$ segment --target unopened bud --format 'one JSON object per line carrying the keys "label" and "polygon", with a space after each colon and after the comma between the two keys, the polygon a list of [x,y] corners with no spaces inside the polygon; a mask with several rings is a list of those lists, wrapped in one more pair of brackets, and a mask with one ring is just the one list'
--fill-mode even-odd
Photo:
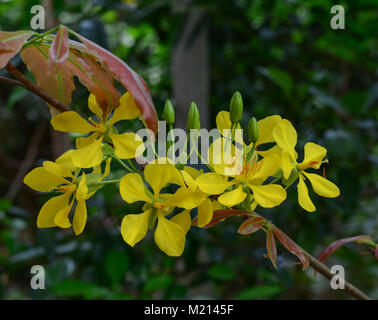
{"label": "unopened bud", "polygon": [[243,104],[242,97],[240,93],[241,92],[236,91],[232,97],[231,99],[230,106],[230,119],[232,123],[235,123],[241,120],[242,119],[243,109]]}
{"label": "unopened bud", "polygon": [[165,104],[163,112],[164,120],[166,121],[167,125],[173,125],[175,121],[175,112],[172,104],[170,100],[168,99],[167,99]]}
{"label": "unopened bud", "polygon": [[251,142],[256,143],[259,137],[259,131],[256,119],[255,117],[254,117],[250,119],[248,123],[248,137],[250,141]]}
{"label": "unopened bud", "polygon": [[187,130],[194,129],[195,129],[199,130],[200,128],[199,112],[197,106],[194,102],[191,102],[191,103],[188,115],[187,126]]}

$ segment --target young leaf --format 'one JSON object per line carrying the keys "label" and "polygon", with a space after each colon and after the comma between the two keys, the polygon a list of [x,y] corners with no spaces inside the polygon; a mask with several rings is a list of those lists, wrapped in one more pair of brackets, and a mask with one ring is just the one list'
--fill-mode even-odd
{"label": "young leaf", "polygon": [[238,230],[238,233],[245,235],[253,233],[260,229],[265,223],[266,221],[264,218],[260,217],[250,217],[241,224]]}
{"label": "young leaf", "polygon": [[[229,217],[241,216],[248,215],[244,212],[240,212],[237,210],[227,209],[223,209],[225,210],[215,210],[213,213],[213,215],[212,220],[206,225],[202,227],[205,228],[209,228],[220,222]],[[192,220],[192,224],[193,226],[197,226],[197,224],[198,216]]]}
{"label": "young leaf", "polygon": [[22,59],[36,79],[37,85],[66,106],[70,105],[72,93],[75,88],[73,80],[73,74],[68,68],[62,67],[56,72],[47,73],[48,65],[49,47],[44,44],[40,44],[27,47],[20,52],[20,55]]}
{"label": "young leaf", "polygon": [[77,76],[81,84],[85,86],[91,93],[95,95],[97,102],[104,112],[104,113],[109,109],[115,108],[118,106],[120,94],[114,86],[113,77],[100,66],[93,57],[83,54],[76,50],[71,49],[69,57],[65,66],[76,76]]}
{"label": "young leaf", "polygon": [[268,253],[268,257],[269,257],[274,267],[277,269],[276,260],[277,262],[277,252],[274,234],[272,230],[268,230],[267,232],[266,241],[266,245]]}
{"label": "young leaf", "polygon": [[158,120],[155,108],[147,85],[143,79],[125,63],[120,59],[108,51],[77,33],[73,32],[76,37],[85,45],[99,62],[129,91],[141,112],[147,127],[155,133],[157,132],[157,126]]}
{"label": "young leaf", "polygon": [[359,244],[367,244],[374,243],[371,238],[370,236],[362,235],[358,235],[360,236],[351,237],[338,240],[333,242],[322,251],[318,257],[318,260],[322,262],[323,261],[327,259],[335,250],[347,243],[352,242],[356,242]]}
{"label": "young leaf", "polygon": [[20,31],[12,32],[0,31],[0,68],[4,68],[10,59],[14,57],[20,50],[25,41],[34,33],[31,31]]}
{"label": "young leaf", "polygon": [[273,226],[273,231],[275,235],[280,242],[286,249],[299,258],[302,263],[303,267],[302,270],[305,270],[309,265],[309,261],[307,257],[308,256],[305,256],[303,252],[297,244],[284,233],[279,229],[277,227]]}
{"label": "young leaf", "polygon": [[69,51],[68,36],[67,28],[63,26],[61,26],[54,39],[51,45],[49,52],[49,61],[48,65],[50,70],[47,72],[53,72],[51,71],[55,68],[59,69],[63,62],[67,59],[69,55]]}

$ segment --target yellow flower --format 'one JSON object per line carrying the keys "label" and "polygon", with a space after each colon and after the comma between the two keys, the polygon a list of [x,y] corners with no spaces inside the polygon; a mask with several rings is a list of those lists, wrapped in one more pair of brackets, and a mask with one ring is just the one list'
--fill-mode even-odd
{"label": "yellow flower", "polygon": [[324,147],[311,142],[306,143],[304,147],[304,158],[301,163],[297,163],[298,156],[295,150],[295,147],[297,143],[297,134],[291,123],[288,120],[284,119],[276,125],[273,131],[273,134],[278,146],[277,150],[281,157],[280,164],[285,179],[289,179],[293,169],[297,169],[299,180],[297,187],[298,195],[298,201],[301,207],[307,211],[312,212],[316,210],[316,209],[309,196],[307,187],[305,183],[307,177],[310,181],[313,189],[318,195],[329,198],[333,198],[339,196],[340,192],[338,187],[333,183],[326,179],[314,173],[309,173],[305,171],[310,168],[319,169],[322,163],[329,161],[323,159],[325,158],[327,151]]}
{"label": "yellow flower", "polygon": [[[75,166],[82,168],[89,168],[99,165],[103,159],[103,154],[101,146],[103,139],[113,145],[115,156],[122,159],[129,159],[134,158],[142,154],[145,149],[141,147],[142,141],[139,136],[134,133],[129,132],[121,134],[117,134],[114,124],[122,120],[134,119],[138,117],[140,112],[130,94],[128,92],[120,98],[118,107],[113,110],[102,110],[97,103],[94,94],[89,95],[88,104],[90,109],[96,116],[96,121],[90,118],[90,122],[81,117],[77,112],[73,111],[64,112],[56,115],[51,119],[51,123],[55,130],[66,132],[75,132],[81,134],[86,134],[91,133],[88,137],[76,139],[76,144],[77,150],[72,151],[72,160]],[[109,114],[113,111],[112,115]]]}
{"label": "yellow flower", "polygon": [[[152,192],[147,188],[139,174],[135,173],[126,174],[121,180],[120,185],[120,192],[123,199],[128,203],[132,203],[138,201],[143,201],[147,204],[143,207],[144,212],[139,214],[128,214],[123,218],[121,228],[121,233],[126,243],[133,247],[137,243],[145,237],[148,228],[152,229],[157,219],[157,226],[154,234],[154,238],[156,243],[160,249],[170,256],[180,256],[184,250],[185,242],[185,237],[191,225],[190,209],[196,207],[198,202],[193,196],[183,200],[180,193],[170,194],[160,192],[166,184],[171,183],[184,186],[182,178],[179,171],[171,163],[161,164],[156,162],[147,165],[144,170],[144,176],[146,181],[152,189]],[[172,212],[175,207],[180,207],[186,209],[169,220],[165,217]]]}
{"label": "yellow flower", "polygon": [[73,218],[72,226],[76,235],[80,234],[83,230],[85,226],[87,218],[86,200],[96,192],[96,189],[88,191],[88,179],[92,182],[100,182],[109,172],[111,158],[107,160],[104,174],[101,177],[101,172],[97,168],[94,173],[86,175],[83,173],[79,178],[80,169],[78,169],[72,164],[71,157],[73,150],[69,150],[60,157],[55,162],[49,161],[44,161],[42,167],[35,168],[25,176],[24,183],[33,189],[42,192],[49,192],[54,191],[62,194],[55,196],[48,200],[42,207],[38,215],[37,222],[38,228],[45,228],[56,227],[67,228],[71,227],[71,223],[68,217],[76,199],[76,206]]}
{"label": "yellow flower", "polygon": [[[260,156],[266,156],[271,149],[264,151],[260,151],[257,147],[263,144],[275,142],[273,135],[273,130],[275,126],[282,118],[278,115],[272,115],[258,121],[257,122],[259,134],[259,137],[255,145],[256,151]],[[229,138],[230,136],[231,125],[230,114],[228,111],[220,111],[217,116],[216,119],[217,128],[221,135],[225,136]],[[235,137],[236,142],[241,143],[243,140],[241,130]],[[239,123],[235,129],[241,129]],[[251,144],[247,147],[252,147],[252,142]]]}
{"label": "yellow flower", "polygon": [[201,174],[199,171],[192,167],[185,166],[181,173],[187,187],[184,186],[178,189],[170,202],[177,207],[181,207],[189,209],[194,207],[198,207],[198,213],[197,226],[202,227],[208,224],[212,220],[213,214],[213,205],[209,198],[207,194],[203,192],[199,189],[198,180]]}
{"label": "yellow flower", "polygon": [[[216,172],[202,174],[198,179],[198,185],[201,191],[212,195],[221,194],[218,198],[218,202],[227,207],[232,207],[243,202],[248,195],[248,190],[252,191],[255,203],[253,205],[253,209],[257,204],[263,207],[270,208],[278,205],[286,199],[286,191],[282,186],[274,184],[263,185],[264,181],[270,176],[276,173],[279,168],[276,156],[265,157],[261,161],[256,154],[248,161],[242,150],[232,145],[229,150],[224,150],[224,146],[228,146],[224,139],[218,139],[209,147],[209,161]],[[231,180],[227,179],[231,176]]]}

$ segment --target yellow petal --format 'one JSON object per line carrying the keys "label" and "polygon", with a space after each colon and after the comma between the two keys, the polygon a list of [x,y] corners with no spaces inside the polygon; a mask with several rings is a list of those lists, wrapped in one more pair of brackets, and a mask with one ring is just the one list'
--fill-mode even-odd
{"label": "yellow petal", "polygon": [[266,208],[270,208],[276,206],[280,204],[285,200],[287,195],[285,190],[282,186],[274,184],[266,185],[262,185],[258,186],[249,184],[249,186],[253,192],[254,198],[258,205]]}
{"label": "yellow petal", "polygon": [[184,179],[185,183],[187,186],[191,191],[195,191],[197,187],[197,185],[196,183],[190,174],[183,170],[181,170],[181,173]]}
{"label": "yellow petal", "polygon": [[104,172],[101,178],[101,180],[108,176],[110,173],[110,166],[112,159],[113,158],[108,158],[105,163],[105,167]]}
{"label": "yellow petal", "polygon": [[337,197],[340,195],[340,191],[338,187],[335,184],[319,175],[303,171],[303,173],[310,181],[312,185],[314,191],[319,195],[323,197],[332,198]]}
{"label": "yellow petal", "polygon": [[224,209],[222,205],[216,200],[212,200],[211,203],[212,203],[213,211]]}
{"label": "yellow petal", "polygon": [[257,205],[258,205],[256,201],[254,201],[251,203],[250,210],[253,211],[256,209]]}
{"label": "yellow petal", "polygon": [[266,180],[266,178],[267,178],[273,175],[278,171],[279,167],[279,159],[278,155],[274,154],[270,154],[272,155],[266,157],[259,161],[257,165],[261,168],[255,173],[252,175],[251,180],[255,181],[257,180],[262,182]]}
{"label": "yellow petal", "polygon": [[279,115],[272,115],[258,121],[257,123],[259,131],[259,138],[256,144],[256,145],[260,145],[260,144],[273,142],[275,141],[273,135],[273,129],[277,123],[282,119]]}
{"label": "yellow petal", "polygon": [[72,160],[72,152],[75,150],[68,150],[55,160],[55,163],[59,164],[67,168],[72,172],[74,172],[76,168],[73,163]]}
{"label": "yellow petal", "polygon": [[87,211],[86,204],[84,200],[81,200],[77,202],[77,203],[73,219],[73,229],[75,233],[75,235],[79,235],[84,229],[86,224],[87,218]]}
{"label": "yellow petal", "polygon": [[185,172],[189,174],[192,178],[194,180],[200,175],[200,171],[194,168],[189,166],[185,166],[184,169]]}
{"label": "yellow petal", "polygon": [[235,184],[237,182],[232,181],[228,181],[227,179],[216,173],[204,173],[206,174],[202,174],[197,180],[197,183],[201,191],[212,195],[217,194],[223,193],[225,189]]}
{"label": "yellow petal", "polygon": [[243,149],[235,146],[225,139],[221,138],[216,140],[210,145],[208,155],[208,161],[212,166],[216,172],[222,175],[233,176],[233,177],[241,173],[243,169]]}
{"label": "yellow petal", "polygon": [[161,213],[158,213],[158,224],[155,231],[154,236],[155,241],[159,248],[169,256],[180,256],[184,250],[185,242],[185,233],[181,226],[178,224],[165,218]]}
{"label": "yellow petal", "polygon": [[305,144],[304,149],[304,158],[303,162],[298,166],[304,166],[308,168],[311,167],[318,170],[321,165],[322,160],[325,158],[327,151],[325,148],[317,144],[310,142]]}
{"label": "yellow petal", "polygon": [[70,204],[64,208],[58,211],[54,219],[54,223],[61,228],[67,228],[71,227],[71,224],[69,220],[68,216],[70,212],[74,202],[74,200],[72,200]]}
{"label": "yellow petal", "polygon": [[94,133],[90,135],[87,137],[80,137],[76,139],[76,148],[79,149],[84,147],[94,142],[100,135],[98,132],[94,132]]}
{"label": "yellow petal", "polygon": [[263,157],[267,157],[273,155],[281,156],[282,149],[277,145],[275,145],[275,146],[269,149],[264,151],[265,150],[259,151],[261,150],[257,150],[257,154]]}
{"label": "yellow petal", "polygon": [[188,232],[191,226],[191,221],[190,210],[185,210],[183,211],[171,218],[171,221],[178,224],[183,230],[185,234]]}
{"label": "yellow petal", "polygon": [[73,177],[71,170],[64,166],[60,164],[55,163],[51,161],[44,161],[43,164],[43,166],[48,172],[57,176],[64,177]]}
{"label": "yellow petal", "polygon": [[99,105],[98,104],[95,95],[94,95],[91,93],[88,98],[88,106],[91,111],[98,116],[99,119],[102,119],[103,111]]}
{"label": "yellow petal", "polygon": [[156,199],[161,190],[167,183],[172,182],[172,178],[177,175],[181,176],[180,172],[176,169],[174,165],[168,163],[166,164],[150,163],[145,167],[144,174],[147,181],[152,188]]}
{"label": "yellow petal", "polygon": [[283,150],[281,154],[280,165],[285,179],[288,179],[291,173],[292,169],[296,168],[295,167],[295,165],[292,160],[288,152]]}
{"label": "yellow petal", "polygon": [[132,203],[138,201],[144,201],[150,203],[152,202],[149,196],[150,192],[146,188],[140,175],[136,173],[129,173],[122,178],[120,182],[120,193],[122,198],[128,203]]}
{"label": "yellow petal", "polygon": [[79,167],[80,168],[88,168],[93,167],[98,165],[102,162],[103,156],[102,148],[101,147],[101,143],[102,139],[98,139],[92,143],[82,148],[73,151],[72,154],[72,160],[75,166]]}
{"label": "yellow petal", "polygon": [[72,193],[64,193],[64,194],[52,198],[47,201],[42,207],[38,215],[37,222],[37,227],[40,228],[46,228],[53,227],[57,226],[54,221],[56,214],[61,210],[67,207],[68,205],[69,199]]}
{"label": "yellow petal", "polygon": [[148,229],[148,225],[150,216],[153,210],[151,209],[147,211],[140,214],[129,214],[124,217],[122,221],[121,228],[121,233],[124,240],[127,243],[132,247],[144,238]]}
{"label": "yellow petal", "polygon": [[295,129],[290,122],[286,119],[282,119],[281,121],[278,121],[273,130],[273,136],[278,146],[282,149],[288,152],[293,159],[293,160],[297,160],[297,155],[295,149],[295,148],[297,141],[297,134]]}
{"label": "yellow petal", "polygon": [[86,176],[84,172],[83,173],[77,189],[76,192],[76,198],[78,201],[81,200],[85,200],[87,199],[88,189],[86,182]]}
{"label": "yellow petal", "polygon": [[243,202],[247,195],[243,190],[242,186],[240,184],[237,188],[229,192],[227,192],[223,194],[218,198],[218,202],[227,207],[232,207]]}
{"label": "yellow petal", "polygon": [[125,94],[121,96],[119,102],[119,106],[115,109],[112,117],[110,121],[109,126],[113,125],[119,121],[124,120],[134,119],[138,117],[140,115],[140,111],[130,93],[126,92]]}
{"label": "yellow petal", "polygon": [[[128,132],[121,134],[116,134],[108,133],[109,137],[112,139],[114,146],[114,152],[117,157],[123,159],[132,159],[137,157],[143,154],[145,148],[139,148],[143,143],[142,139],[135,133]],[[138,148],[138,153],[136,152]]]}
{"label": "yellow petal", "polygon": [[[218,131],[223,135],[223,130],[230,130],[231,129],[231,125],[230,114],[228,111],[221,111],[217,114],[216,119],[216,123]],[[237,129],[240,129],[240,124],[238,124]],[[227,131],[225,131],[226,134]],[[226,135],[227,137],[227,134]]]}
{"label": "yellow petal", "polygon": [[299,175],[299,181],[297,186],[298,198],[298,202],[302,208],[309,212],[314,212],[316,209],[310,198],[308,193],[308,189],[301,175]]}
{"label": "yellow petal", "polygon": [[42,167],[38,167],[29,172],[24,178],[23,182],[31,188],[38,191],[43,192],[49,192],[53,190],[59,186],[59,185],[69,183],[64,178],[51,173]]}
{"label": "yellow petal", "polygon": [[199,206],[204,200],[206,198],[206,194],[200,191],[201,190],[192,191],[188,188],[184,187],[181,187],[176,191],[170,199],[166,201],[166,205],[178,207],[188,209],[192,209]]}
{"label": "yellow petal", "polygon": [[94,131],[94,127],[86,120],[80,116],[77,112],[73,111],[65,111],[67,112],[60,113],[51,118],[51,124],[55,130],[65,132],[74,132],[82,134],[88,133]]}
{"label": "yellow petal", "polygon": [[206,198],[201,204],[198,208],[198,216],[197,225],[198,227],[202,227],[206,225],[212,220],[213,214],[213,207],[212,203],[210,199]]}

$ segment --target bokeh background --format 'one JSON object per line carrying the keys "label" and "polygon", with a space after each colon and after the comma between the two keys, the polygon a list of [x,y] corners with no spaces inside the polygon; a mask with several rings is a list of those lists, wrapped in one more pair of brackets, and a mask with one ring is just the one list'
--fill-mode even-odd
{"label": "bokeh background", "polygon": [[[326,176],[341,188],[341,196],[336,199],[325,199],[311,194],[318,210],[310,215],[298,206],[295,187],[282,207],[258,212],[269,218],[304,248],[315,255],[334,240],[366,233],[378,240],[377,139],[378,93],[377,72],[378,50],[378,9],[376,0],[346,1],[314,0],[267,0],[148,1],[62,0],[58,1],[0,0],[0,29],[6,31],[30,29],[31,7],[35,4],[43,4],[46,10],[46,28],[63,23],[108,49],[125,61],[148,82],[159,116],[166,99],[171,98],[177,111],[177,126],[184,127],[190,100],[198,103],[203,127],[214,128],[216,112],[227,108],[233,92],[239,89],[244,99],[244,125],[253,115],[258,119],[276,113],[292,121],[299,134],[298,152],[309,140],[323,145],[329,150]],[[209,230],[194,228],[189,232],[183,257],[170,258],[158,249],[150,234],[133,249],[123,242],[118,228],[125,213],[139,212],[140,206],[123,203],[114,186],[108,185],[88,201],[90,215],[84,233],[76,238],[71,230],[37,230],[36,224],[37,213],[48,195],[37,193],[22,184],[24,174],[47,159],[52,160],[72,145],[72,138],[52,131],[46,104],[25,90],[0,83],[0,299],[55,299],[59,298],[112,299],[193,299],[198,298],[221,299],[350,299],[342,290],[335,291],[319,274],[315,280],[312,270],[301,272],[294,259],[282,246],[278,245],[278,271],[264,258],[265,238],[262,232],[249,237],[236,234],[239,218],[230,219]],[[340,249],[326,262],[330,266],[338,263],[346,269],[346,278],[373,298],[378,299],[378,262],[371,256],[360,254],[365,250],[354,243]],[[46,290],[30,290],[30,267],[36,264],[44,265],[46,272]],[[345,30],[333,30],[330,26],[330,9],[335,3],[345,7]],[[78,83],[71,107],[86,114],[87,91]],[[25,71],[17,56],[12,62]],[[127,123],[128,129],[138,124]]]}

